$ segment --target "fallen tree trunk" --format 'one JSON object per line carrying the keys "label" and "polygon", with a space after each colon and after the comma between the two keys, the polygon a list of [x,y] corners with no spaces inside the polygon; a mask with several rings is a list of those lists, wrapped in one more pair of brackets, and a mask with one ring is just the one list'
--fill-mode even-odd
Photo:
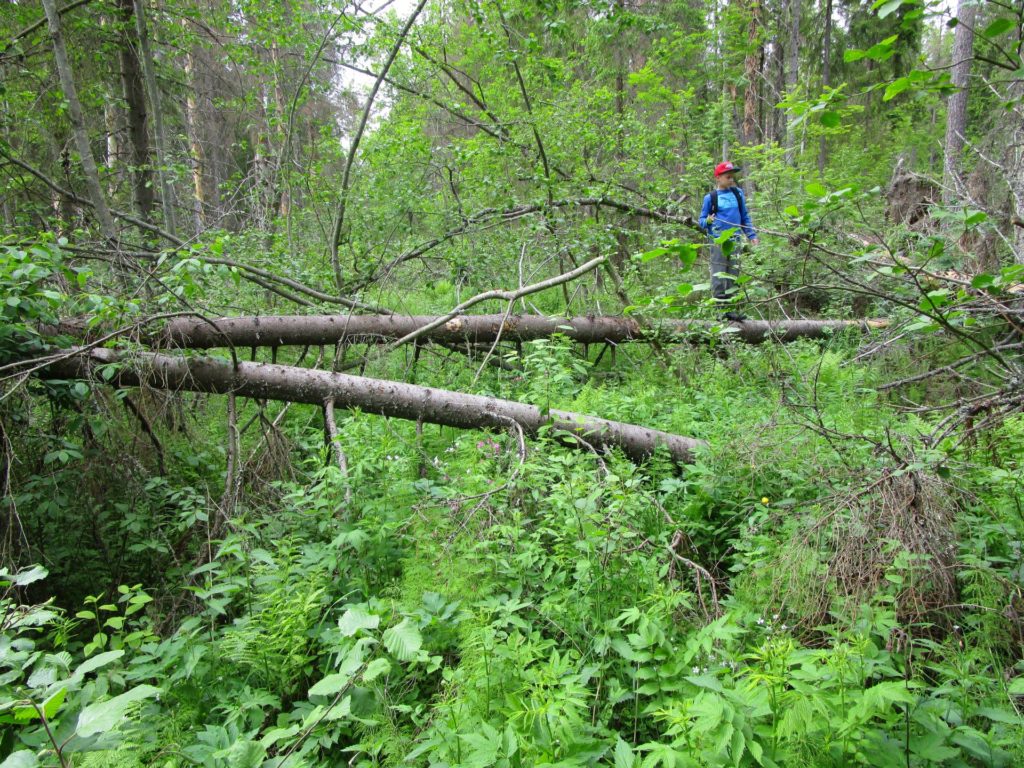
{"label": "fallen tree trunk", "polygon": [[638,463],[653,454],[657,446],[664,446],[674,460],[688,464],[703,441],[628,424],[556,410],[545,413],[534,405],[395,382],[290,366],[261,363],[232,362],[208,357],[183,357],[152,353],[127,354],[108,349],[95,349],[73,353],[40,371],[45,378],[92,379],[96,367],[117,363],[111,378],[101,377],[97,380],[119,386],[146,386],[159,389],[205,392],[319,405],[328,403],[386,416],[469,429],[505,429],[517,423],[527,435],[537,435],[544,427],[578,436],[585,444],[566,437],[566,441],[594,449],[617,448]]}
{"label": "fallen tree trunk", "polygon": [[[437,321],[435,316],[310,315],[305,316],[230,317],[208,321],[185,318],[170,321],[158,342],[164,346],[200,349],[231,346],[245,347],[347,343],[384,343],[407,336]],[[461,342],[490,343],[499,338],[512,341],[527,341],[562,333],[580,343],[616,343],[660,338],[677,340],[703,338],[715,324],[702,321],[666,321],[645,327],[632,318],[616,316],[591,316],[571,318],[492,314],[488,315],[460,315],[421,335],[419,339],[448,343]],[[755,345],[769,340],[786,342],[801,338],[818,338],[849,328],[865,329],[884,327],[887,321],[794,320],[774,321],[748,321],[728,325],[727,336]]]}

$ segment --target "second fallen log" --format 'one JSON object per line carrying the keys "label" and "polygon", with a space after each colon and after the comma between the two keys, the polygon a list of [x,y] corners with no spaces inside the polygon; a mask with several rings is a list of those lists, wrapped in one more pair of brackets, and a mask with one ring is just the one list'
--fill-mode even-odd
{"label": "second fallen log", "polygon": [[[119,386],[146,386],[159,389],[206,392],[319,405],[332,402],[337,406],[398,418],[469,429],[507,429],[514,424],[533,437],[546,427],[564,434],[569,443],[574,434],[596,449],[617,448],[637,463],[649,457],[662,445],[677,462],[690,463],[703,441],[643,427],[554,409],[546,412],[530,404],[390,381],[277,364],[232,362],[212,357],[186,357],[153,353],[127,354],[108,349],[93,349],[71,354],[40,372],[47,378],[94,379]],[[95,368],[112,365],[109,377],[97,377]]]}

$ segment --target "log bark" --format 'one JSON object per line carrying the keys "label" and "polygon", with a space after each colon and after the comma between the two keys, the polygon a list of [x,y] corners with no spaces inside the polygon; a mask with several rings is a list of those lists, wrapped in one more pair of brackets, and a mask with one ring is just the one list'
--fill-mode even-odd
{"label": "log bark", "polygon": [[[240,347],[331,344],[338,343],[387,343],[407,336],[435,322],[436,316],[314,315],[306,316],[231,317],[208,321],[185,318],[172,320],[155,342],[162,346],[201,349],[232,346]],[[561,333],[580,343],[616,343],[654,339],[703,340],[715,324],[702,321],[670,321],[644,327],[635,319],[618,316],[591,316],[571,318],[500,314],[458,316],[418,337],[442,343],[490,343],[499,338],[511,341],[529,341]],[[866,330],[886,326],[885,320],[856,321],[820,320],[748,321],[728,325],[727,337],[755,345],[767,341],[787,342],[802,338],[819,338],[851,328]]]}
{"label": "log bark", "polygon": [[[527,435],[536,436],[545,426],[564,434],[566,443],[588,448],[571,437],[575,433],[594,448],[618,448],[631,459],[638,462],[650,457],[658,446],[664,446],[676,462],[691,463],[696,450],[705,445],[703,441],[628,424],[553,409],[547,412],[528,404],[395,382],[290,366],[262,363],[231,362],[209,357],[184,357],[154,353],[128,354],[109,349],[93,349],[70,355],[40,371],[43,377],[66,379],[92,379],[121,387],[140,386],[176,391],[195,391],[310,404],[322,407],[328,400],[338,406],[391,417],[468,429],[506,429],[516,423]],[[117,364],[110,378],[95,376],[96,367]]]}

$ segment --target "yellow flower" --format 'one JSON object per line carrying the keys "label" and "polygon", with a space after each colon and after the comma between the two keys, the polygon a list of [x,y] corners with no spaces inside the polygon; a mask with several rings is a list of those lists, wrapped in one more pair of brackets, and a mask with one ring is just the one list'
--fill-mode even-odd
{"label": "yellow flower", "polygon": [[762,497],[760,502],[764,505],[768,505],[770,501],[768,497]]}

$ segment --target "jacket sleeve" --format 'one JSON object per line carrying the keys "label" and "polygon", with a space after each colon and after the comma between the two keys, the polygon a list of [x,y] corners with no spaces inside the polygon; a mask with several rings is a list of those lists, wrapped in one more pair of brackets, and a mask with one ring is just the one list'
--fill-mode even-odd
{"label": "jacket sleeve", "polygon": [[708,193],[704,198],[702,208],[699,219],[699,225],[701,229],[707,231],[708,227],[707,218],[711,211],[711,197]]}
{"label": "jacket sleeve", "polygon": [[743,205],[741,226],[748,239],[753,239],[757,238],[757,233],[753,225],[749,212],[749,206],[741,189],[740,193],[743,198]]}

